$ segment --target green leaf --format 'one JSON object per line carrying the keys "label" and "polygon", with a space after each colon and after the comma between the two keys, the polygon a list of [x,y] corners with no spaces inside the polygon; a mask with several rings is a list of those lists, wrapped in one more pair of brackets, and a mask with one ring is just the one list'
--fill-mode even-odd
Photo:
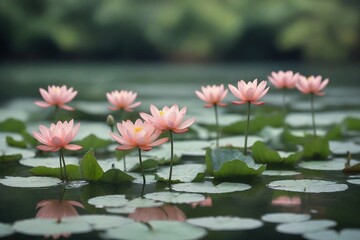
{"label": "green leaf", "polygon": [[[147,170],[152,170],[157,168],[158,166],[158,161],[157,161],[153,159],[147,159],[142,162],[143,163],[143,167],[144,171]],[[140,165],[140,163],[136,163],[135,165],[131,167],[128,171],[135,172],[141,172]]]}
{"label": "green leaf", "polygon": [[25,141],[18,141],[14,139],[14,138],[10,136],[6,136],[6,141],[8,146],[11,146],[21,148],[26,148],[27,146]]}
{"label": "green leaf", "polygon": [[343,122],[346,127],[347,131],[348,130],[360,131],[360,120],[359,118],[351,117],[347,117]]}
{"label": "green leaf", "polygon": [[279,153],[278,152],[267,147],[263,142],[259,141],[256,141],[252,147],[252,155],[256,163],[267,164],[282,164],[293,165],[297,163],[301,158],[302,157],[302,153],[301,152],[293,153],[289,155],[286,157],[281,157]]}
{"label": "green leaf", "polygon": [[334,126],[328,131],[327,132],[325,136],[324,137],[325,139],[330,140],[338,140],[342,138],[343,137],[342,130],[341,126],[340,125],[336,125]]}
{"label": "green leaf", "polygon": [[39,145],[39,143],[31,134],[26,131],[22,131],[21,134],[23,138],[24,141],[34,147],[38,145]]}
{"label": "green leaf", "polygon": [[0,158],[0,163],[4,163],[18,161],[22,159],[22,154],[14,154],[10,155],[1,155]]}
{"label": "green leaf", "polygon": [[[30,170],[32,174],[39,176],[45,176],[61,178],[61,175],[60,168],[53,168],[41,166],[37,167],[35,167]],[[66,165],[66,170],[67,176],[69,180],[82,180],[81,173],[80,175],[80,170],[79,166],[70,164],[68,165]]]}
{"label": "green leaf", "polygon": [[260,175],[266,169],[265,165],[256,164],[252,158],[253,157],[243,155],[242,152],[236,149],[208,149],[206,154],[207,172],[214,176],[217,179],[233,179],[246,177]]}
{"label": "green leaf", "polygon": [[0,123],[0,131],[8,132],[12,132],[21,133],[21,132],[26,130],[26,125],[21,121],[13,118],[9,118],[1,122]]}
{"label": "green leaf", "polygon": [[360,163],[352,166],[346,167],[343,169],[343,172],[348,173],[360,173]]}
{"label": "green leaf", "polygon": [[80,170],[82,178],[87,181],[95,181],[99,180],[102,176],[104,172],[98,163],[94,155],[94,150],[92,149],[90,149],[83,157],[80,161]]}
{"label": "green leaf", "polygon": [[329,141],[326,139],[318,136],[316,137],[309,135],[305,137],[304,138],[304,143],[302,144],[304,148],[303,153],[303,157],[309,159],[325,159],[331,154],[329,146]]}
{"label": "green leaf", "polygon": [[130,182],[134,180],[135,178],[127,174],[119,169],[113,168],[115,169],[111,169],[105,172],[99,180],[99,182],[109,184],[117,184],[125,182]]}
{"label": "green leaf", "polygon": [[[172,178],[171,182],[173,183],[186,182],[198,182],[203,180],[205,176],[205,166],[202,164],[185,164],[183,165],[179,165],[173,166]],[[167,182],[168,182],[170,167],[166,167],[161,169],[155,174],[155,178],[160,181]]]}
{"label": "green leaf", "polygon": [[89,148],[96,149],[105,148],[114,142],[110,140],[108,140],[102,139],[93,134],[91,134],[79,141],[76,141],[75,144],[77,144],[83,147],[83,149],[91,149]]}

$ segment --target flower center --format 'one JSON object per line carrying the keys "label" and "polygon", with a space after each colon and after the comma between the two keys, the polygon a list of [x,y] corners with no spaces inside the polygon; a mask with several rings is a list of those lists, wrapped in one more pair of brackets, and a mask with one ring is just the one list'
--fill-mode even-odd
{"label": "flower center", "polygon": [[143,130],[143,127],[141,127],[137,126],[139,127],[134,127],[134,132],[137,133]]}
{"label": "flower center", "polygon": [[160,116],[162,116],[166,113],[165,112],[161,110],[162,111],[159,111]]}

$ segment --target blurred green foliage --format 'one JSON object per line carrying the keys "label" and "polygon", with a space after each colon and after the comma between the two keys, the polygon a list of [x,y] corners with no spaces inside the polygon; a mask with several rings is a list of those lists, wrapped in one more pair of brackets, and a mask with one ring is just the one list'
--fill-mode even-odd
{"label": "blurred green foliage", "polygon": [[246,60],[290,59],[325,60],[352,60],[359,57],[359,13],[360,5],[358,0],[303,0],[299,1],[273,0],[227,0],[223,1],[217,0],[196,1],[186,0],[157,0],[153,1],[127,0],[118,1],[114,0],[1,0],[0,5],[0,43],[1,59],[19,59],[78,58],[82,59],[96,58],[132,60]]}

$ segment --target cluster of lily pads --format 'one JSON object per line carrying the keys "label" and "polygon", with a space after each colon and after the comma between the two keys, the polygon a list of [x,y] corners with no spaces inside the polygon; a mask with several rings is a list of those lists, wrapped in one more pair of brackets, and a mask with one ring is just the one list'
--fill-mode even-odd
{"label": "cluster of lily pads", "polygon": [[[317,169],[343,170],[347,172],[358,172],[360,167],[357,161],[352,160],[349,152],[347,162],[342,159],[327,161],[331,154],[329,141],[340,137],[347,130],[359,130],[360,120],[355,118],[346,118],[341,127],[335,126],[321,137],[316,130],[313,101],[314,95],[323,95],[322,91],[329,80],[321,81],[321,77],[312,77],[306,78],[297,73],[280,71],[271,75],[269,79],[275,87],[284,89],[284,109],[282,114],[270,114],[250,118],[250,106],[264,104],[258,100],[263,97],[269,89],[265,80],[258,84],[257,80],[250,82],[239,81],[236,87],[229,84],[229,89],[238,100],[232,102],[236,105],[243,104],[247,106],[246,120],[219,127],[222,115],[218,115],[218,107],[225,107],[224,99],[229,91],[222,85],[204,86],[195,94],[206,103],[205,107],[213,107],[215,114],[214,124],[199,124],[201,128],[214,133],[216,137],[207,141],[187,140],[174,142],[174,135],[186,133],[190,135],[197,130],[193,118],[185,120],[186,108],[179,109],[177,105],[160,109],[152,105],[150,109],[151,114],[139,113],[143,120],[133,116],[133,121],[125,118],[123,113],[131,111],[141,103],[136,101],[137,94],[130,91],[114,91],[106,94],[111,110],[119,113],[116,117],[108,115],[107,122],[109,129],[108,133],[112,138],[101,138],[93,134],[74,142],[75,135],[82,128],[71,119],[67,121],[58,121],[60,109],[75,110],[66,104],[74,98],[76,93],[72,88],[53,86],[49,86],[48,91],[39,89],[44,101],[35,103],[42,107],[55,106],[54,121],[49,127],[41,125],[38,132],[28,133],[25,123],[15,119],[8,119],[0,123],[0,131],[6,132],[6,144],[11,148],[23,148],[23,154],[7,152],[0,157],[0,164],[20,160],[21,164],[32,167],[31,173],[37,177],[6,177],[0,181],[3,185],[21,187],[41,187],[60,185],[58,178],[64,181],[85,181],[89,183],[114,184],[133,182],[145,185],[157,181],[170,183],[169,188],[176,192],[156,192],[143,195],[139,198],[128,200],[125,195],[112,195],[96,197],[88,200],[89,204],[99,208],[105,208],[108,213],[123,213],[130,214],[128,219],[117,216],[83,215],[76,218],[64,218],[59,222],[47,219],[30,219],[17,221],[10,227],[14,231],[31,235],[51,235],[64,233],[82,233],[94,230],[103,231],[101,238],[114,238],[139,239],[139,234],[150,239],[174,239],[177,233],[167,229],[176,229],[182,239],[197,239],[206,235],[204,228],[215,231],[255,229],[263,226],[263,221],[281,223],[275,229],[280,232],[294,234],[301,234],[308,239],[316,239],[316,234],[337,235],[337,233],[326,229],[335,225],[335,221],[325,220],[310,220],[310,215],[264,215],[261,220],[249,218],[222,216],[184,219],[178,209],[173,210],[174,205],[163,205],[180,203],[201,204],[208,198],[204,194],[210,194],[245,191],[252,187],[242,181],[261,175],[286,175],[290,176],[300,174],[293,169],[298,164],[304,168],[314,168],[310,161],[299,160],[317,160]],[[302,136],[295,135],[285,123],[286,109],[285,92],[296,86],[302,93],[310,93],[313,133]],[[310,179],[272,181],[266,185],[269,189],[311,193],[345,191],[349,186],[330,181]],[[173,222],[164,222],[139,218],[141,209],[146,212],[162,206],[161,211],[175,211],[177,218],[187,223]],[[266,141],[260,141],[247,135],[261,131],[266,135],[267,125],[280,129],[277,135]],[[205,162],[181,163],[185,155],[205,157]],[[342,235],[355,236],[360,231],[343,229]],[[244,135],[244,141],[237,137],[222,137],[226,135]],[[348,183],[359,184],[358,178],[348,179]],[[318,232],[312,233],[305,231],[314,226]],[[38,148],[36,157],[32,156],[34,146]],[[71,156],[64,157],[68,150],[72,151]],[[105,226],[97,226],[101,222],[106,222]],[[107,160],[99,160],[104,157],[112,156]],[[114,141],[118,144],[115,151]],[[341,155],[345,156],[344,152],[338,151]],[[110,224],[117,222],[116,227]],[[15,136],[9,132],[20,134]],[[115,125],[118,132],[114,131]]]}

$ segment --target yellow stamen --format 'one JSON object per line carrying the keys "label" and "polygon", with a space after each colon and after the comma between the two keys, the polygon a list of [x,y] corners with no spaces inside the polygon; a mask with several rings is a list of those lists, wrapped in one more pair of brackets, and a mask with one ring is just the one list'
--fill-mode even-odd
{"label": "yellow stamen", "polygon": [[159,111],[160,116],[162,116],[166,113],[164,111]]}
{"label": "yellow stamen", "polygon": [[143,128],[141,127],[134,127],[134,132],[137,133],[143,130]]}

